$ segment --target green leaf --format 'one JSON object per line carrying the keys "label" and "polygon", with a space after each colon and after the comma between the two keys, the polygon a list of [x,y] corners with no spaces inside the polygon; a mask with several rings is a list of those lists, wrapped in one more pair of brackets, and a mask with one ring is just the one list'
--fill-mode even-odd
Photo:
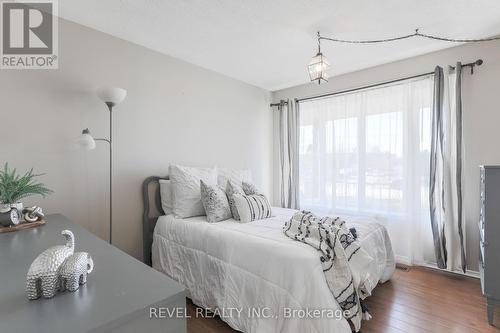
{"label": "green leaf", "polygon": [[10,204],[15,203],[27,197],[34,195],[40,195],[44,197],[54,192],[47,188],[44,184],[37,182],[36,178],[42,175],[33,174],[33,169],[30,170],[23,175],[18,174],[16,169],[10,169],[6,162],[3,169],[0,173],[0,202]]}

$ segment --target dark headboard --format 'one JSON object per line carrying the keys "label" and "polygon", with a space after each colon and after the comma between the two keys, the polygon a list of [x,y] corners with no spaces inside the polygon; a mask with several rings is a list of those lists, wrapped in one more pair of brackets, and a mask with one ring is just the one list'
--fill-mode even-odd
{"label": "dark headboard", "polygon": [[158,217],[165,214],[162,208],[161,202],[159,181],[160,179],[169,180],[168,176],[166,177],[150,176],[143,183],[143,200],[144,204],[143,221],[143,253],[144,263],[150,266],[152,265],[152,260],[151,255],[152,251],[153,233]]}

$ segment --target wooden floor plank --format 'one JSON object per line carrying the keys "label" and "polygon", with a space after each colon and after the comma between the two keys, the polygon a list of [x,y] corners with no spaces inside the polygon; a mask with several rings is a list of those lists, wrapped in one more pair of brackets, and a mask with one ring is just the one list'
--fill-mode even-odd
{"label": "wooden floor plank", "polygon": [[[408,272],[397,270],[391,281],[377,287],[372,295],[366,302],[374,319],[363,323],[362,333],[422,333],[437,332],[470,333],[500,333],[500,329],[489,325],[486,318],[486,306],[485,299],[481,294],[479,280],[462,276],[446,274],[430,269],[413,267]],[[188,333],[237,333],[219,318],[205,318],[195,316],[196,306],[188,300],[188,312],[191,316],[188,320]],[[495,313],[495,324],[500,323],[500,311],[498,308]]]}

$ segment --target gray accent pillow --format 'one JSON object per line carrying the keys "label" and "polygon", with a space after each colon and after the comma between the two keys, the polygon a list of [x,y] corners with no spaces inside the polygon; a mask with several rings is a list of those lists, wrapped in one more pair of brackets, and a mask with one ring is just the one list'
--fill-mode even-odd
{"label": "gray accent pillow", "polygon": [[201,198],[202,203],[205,210],[208,222],[216,222],[223,221],[228,219],[232,216],[227,197],[225,193],[221,188],[216,185],[208,185],[203,182],[203,180],[200,180]]}
{"label": "gray accent pillow", "polygon": [[226,193],[232,215],[235,220],[240,220],[240,215],[239,217],[238,211],[235,204],[233,196],[236,194],[244,194],[242,187],[241,187],[235,183],[229,180],[227,182],[226,189]]}
{"label": "gray accent pillow", "polygon": [[242,182],[242,189],[245,195],[250,195],[261,194],[259,190],[256,187],[256,186],[250,183],[246,182]]}

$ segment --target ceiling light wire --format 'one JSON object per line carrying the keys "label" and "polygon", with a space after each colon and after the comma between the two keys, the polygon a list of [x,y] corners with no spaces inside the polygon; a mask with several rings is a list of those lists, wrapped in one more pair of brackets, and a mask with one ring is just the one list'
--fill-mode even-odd
{"label": "ceiling light wire", "polygon": [[318,38],[318,46],[321,39],[322,40],[326,40],[334,42],[356,44],[369,44],[390,42],[412,38],[416,37],[420,37],[429,39],[449,42],[460,43],[465,43],[484,42],[500,40],[500,36],[486,38],[474,39],[457,39],[437,36],[428,34],[420,33],[419,29],[415,29],[415,33],[411,34],[389,38],[384,39],[364,40],[354,40],[340,39],[338,38],[321,36],[320,31],[317,32]]}

